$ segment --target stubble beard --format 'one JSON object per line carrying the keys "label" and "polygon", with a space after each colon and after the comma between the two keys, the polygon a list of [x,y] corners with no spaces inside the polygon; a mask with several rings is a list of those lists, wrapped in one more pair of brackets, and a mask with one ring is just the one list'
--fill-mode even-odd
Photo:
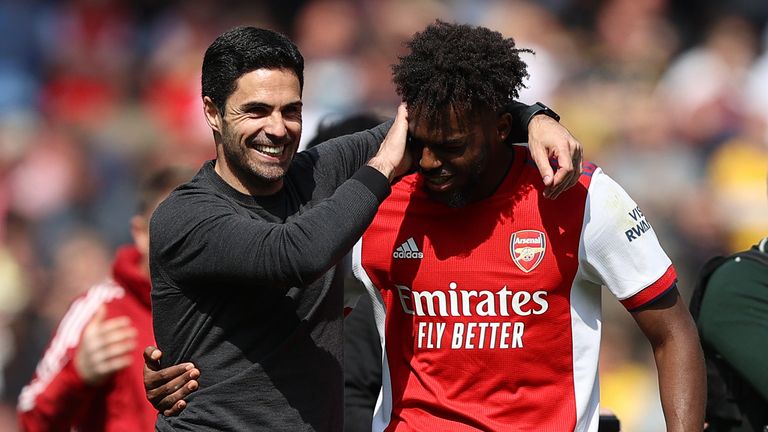
{"label": "stubble beard", "polygon": [[483,172],[486,168],[488,156],[487,152],[483,150],[475,161],[470,167],[466,183],[456,190],[450,191],[438,197],[433,195],[433,199],[435,199],[442,202],[451,208],[462,208],[472,202],[473,192],[479,182]]}
{"label": "stubble beard", "polygon": [[[261,166],[250,158],[248,154],[249,149],[246,145],[241,145],[235,136],[231,132],[230,128],[224,123],[221,131],[224,156],[232,170],[244,181],[255,186],[268,186],[280,181],[284,178],[287,168],[275,165],[269,166]],[[286,144],[286,152],[290,145]]]}

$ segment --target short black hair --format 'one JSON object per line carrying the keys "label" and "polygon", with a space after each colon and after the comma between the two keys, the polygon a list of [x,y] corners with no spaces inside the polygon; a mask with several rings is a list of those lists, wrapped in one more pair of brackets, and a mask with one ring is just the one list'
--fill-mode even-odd
{"label": "short black hair", "polygon": [[526,63],[518,56],[522,52],[534,53],[530,49],[516,49],[514,40],[488,28],[437,21],[421,32],[417,32],[405,45],[411,52],[399,57],[399,63],[392,66],[394,82],[398,93],[407,104],[412,115],[425,116],[430,125],[438,125],[452,108],[457,115],[477,113],[480,108],[499,110],[518,97],[520,88],[524,87],[523,80],[528,77]]}
{"label": "short black hair", "polygon": [[334,138],[373,128],[383,122],[383,119],[372,113],[363,112],[346,116],[338,120],[329,122],[323,121],[318,126],[316,134],[306,145],[307,150],[319,144]]}
{"label": "short black hair", "polygon": [[226,99],[234,92],[236,80],[246,73],[259,69],[286,69],[294,72],[299,81],[300,90],[303,90],[303,80],[304,59],[295,44],[287,37],[277,32],[271,30],[247,26],[240,26],[227,31],[215,39],[207,49],[204,56],[202,68],[202,97],[209,96],[220,112],[224,112]]}

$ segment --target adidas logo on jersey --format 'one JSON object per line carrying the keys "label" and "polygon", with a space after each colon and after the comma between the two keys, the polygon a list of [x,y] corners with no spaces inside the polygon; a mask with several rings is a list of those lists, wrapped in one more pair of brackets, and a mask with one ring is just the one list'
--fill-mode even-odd
{"label": "adidas logo on jersey", "polygon": [[393,258],[400,259],[423,259],[423,253],[419,249],[414,240],[412,236],[410,238],[400,245],[393,253]]}

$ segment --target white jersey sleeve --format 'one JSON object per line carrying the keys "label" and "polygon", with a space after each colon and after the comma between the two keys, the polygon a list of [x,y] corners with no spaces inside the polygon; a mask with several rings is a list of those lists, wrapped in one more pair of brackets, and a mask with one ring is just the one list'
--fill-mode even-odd
{"label": "white jersey sleeve", "polygon": [[622,303],[630,311],[651,302],[666,292],[676,281],[676,274],[671,261],[662,248],[652,227],[638,206],[622,188],[599,168],[595,169],[591,179],[585,205],[585,212],[579,254],[580,264],[586,277],[593,283],[605,285]]}

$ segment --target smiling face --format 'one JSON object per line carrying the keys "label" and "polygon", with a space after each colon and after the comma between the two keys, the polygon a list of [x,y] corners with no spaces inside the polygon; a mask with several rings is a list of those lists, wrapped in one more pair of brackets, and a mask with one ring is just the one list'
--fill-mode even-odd
{"label": "smiling face", "polygon": [[242,75],[236,82],[236,88],[226,100],[223,116],[208,97],[204,98],[205,112],[209,124],[216,134],[217,146],[216,170],[223,179],[240,192],[252,195],[270,195],[280,190],[285,175],[299,145],[302,125],[302,108],[300,84],[294,72],[284,69],[258,69]]}
{"label": "smiling face", "polygon": [[512,157],[512,150],[503,143],[511,128],[511,120],[509,114],[497,115],[491,111],[471,116],[462,116],[462,122],[452,109],[445,120],[439,123],[441,127],[432,126],[422,116],[414,115],[409,122],[410,146],[420,155],[419,168],[424,180],[423,185],[430,198],[452,207],[461,207],[469,203],[489,196],[503,179]]}

